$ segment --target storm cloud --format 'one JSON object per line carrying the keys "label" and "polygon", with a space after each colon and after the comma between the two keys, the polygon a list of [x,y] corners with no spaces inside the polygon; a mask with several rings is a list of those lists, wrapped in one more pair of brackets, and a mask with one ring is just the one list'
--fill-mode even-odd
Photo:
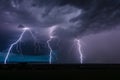
{"label": "storm cloud", "polygon": [[[46,27],[50,27],[54,25],[58,25],[59,26],[54,35],[57,35],[61,37],[74,37],[88,35],[92,33],[96,33],[107,30],[114,29],[119,26],[119,17],[120,13],[119,9],[120,1],[116,0],[97,0],[99,1],[94,0],[88,1],[90,0],[80,0],[82,1],[72,0],[68,1],[68,0],[63,1],[63,0],[22,0],[1,0],[1,5],[0,10],[1,8],[1,18],[6,19],[1,21],[0,21],[3,25],[3,23],[18,24],[24,24],[34,28]],[[3,4],[4,2],[4,5],[2,5]],[[47,4],[49,5],[46,5]],[[64,34],[61,34],[62,33]]]}
{"label": "storm cloud", "polygon": [[[82,10],[82,13],[78,16],[70,20],[70,22],[74,24],[75,22],[75,25],[70,25],[68,26],[70,27],[66,30],[65,31],[63,30],[60,31],[59,34],[64,31],[64,32],[70,32],[68,34],[70,35],[74,35],[74,37],[83,37],[87,35],[98,33],[100,33],[106,31],[113,30],[119,27],[120,23],[119,24],[120,18],[120,1],[116,0],[112,1],[114,0],[94,0],[86,1],[88,0],[83,1],[81,0],[81,3],[77,3],[77,0],[75,1],[70,1],[70,3],[71,5],[76,7]],[[71,28],[70,26],[71,26],[73,27]],[[74,31],[72,32],[69,31]]]}

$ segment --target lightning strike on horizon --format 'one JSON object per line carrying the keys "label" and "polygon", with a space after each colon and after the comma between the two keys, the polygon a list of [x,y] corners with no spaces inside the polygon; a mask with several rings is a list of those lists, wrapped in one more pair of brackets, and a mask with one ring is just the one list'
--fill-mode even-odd
{"label": "lightning strike on horizon", "polygon": [[24,33],[28,30],[30,29],[28,28],[23,28],[23,31],[17,41],[16,41],[12,44],[11,45],[8,50],[7,54],[4,61],[4,64],[6,64],[8,58],[11,51],[14,46],[15,45],[20,42],[23,37]]}
{"label": "lightning strike on horizon", "polygon": [[53,39],[51,37],[48,41],[47,39],[48,48],[50,49],[49,58],[49,64],[51,64],[52,60],[52,55],[53,51],[50,45],[50,41]]}
{"label": "lightning strike on horizon", "polygon": [[78,49],[80,57],[80,62],[82,65],[83,61],[83,55],[81,49],[81,43],[79,39],[75,39],[75,41],[77,44]]}
{"label": "lightning strike on horizon", "polygon": [[[16,48],[17,52],[22,54],[23,57],[22,50],[21,46],[22,44],[20,40],[18,44],[16,44]],[[35,38],[31,30],[29,28],[28,32],[29,31],[31,35],[34,40],[34,46],[35,44]]]}
{"label": "lightning strike on horizon", "polygon": [[[30,29],[26,27],[25,28],[23,27],[23,31],[17,41],[15,41],[13,44],[11,44],[11,46],[9,47],[6,57],[5,57],[4,64],[6,64],[8,58],[10,53],[12,51],[12,49],[16,45],[18,46],[16,48],[19,53],[19,49],[20,49],[21,52],[22,54],[21,43],[19,44],[19,42],[21,42],[21,40],[22,40],[23,36],[25,34],[26,31],[29,31],[33,39],[34,39],[34,41],[36,41],[36,38]],[[34,45],[36,46],[35,43],[38,44],[37,46],[38,46],[38,48],[40,48],[39,44],[35,42],[34,42]],[[18,48],[20,48],[18,49]]]}
{"label": "lightning strike on horizon", "polygon": [[49,30],[49,39],[47,41],[48,47],[50,51],[49,56],[49,64],[53,63],[52,62],[52,55],[53,51],[50,45],[51,40],[54,38],[56,38],[56,36],[53,36],[53,34],[54,30],[58,27],[56,26],[52,26]]}
{"label": "lightning strike on horizon", "polygon": [[[20,43],[22,39],[25,32],[28,31],[29,31],[32,36],[32,37],[34,40],[35,41],[37,40],[33,33],[32,32],[29,28],[25,27],[24,29],[23,27],[23,31],[17,41],[16,41],[12,44],[11,45],[8,50],[7,54],[4,61],[4,64],[6,64],[8,58],[11,51],[15,44],[16,45],[17,45],[16,49],[17,47],[17,51],[19,51],[18,47],[19,47],[21,52],[22,52],[22,50],[20,44],[18,46],[19,41]],[[40,46],[39,46],[38,42],[34,42],[35,47],[37,43],[38,45],[37,45],[40,50]]]}

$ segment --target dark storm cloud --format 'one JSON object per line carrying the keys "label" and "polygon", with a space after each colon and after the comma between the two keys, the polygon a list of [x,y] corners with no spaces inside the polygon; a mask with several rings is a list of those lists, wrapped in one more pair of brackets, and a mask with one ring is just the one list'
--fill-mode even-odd
{"label": "dark storm cloud", "polygon": [[[68,20],[68,23],[64,21],[67,18],[61,19],[58,17],[56,20],[55,17],[51,18],[53,21],[52,25],[53,24],[55,23],[59,26],[57,30],[56,31],[55,35],[57,35],[61,37],[74,37],[88,35],[88,34],[102,32],[107,30],[116,29],[114,28],[119,27],[120,11],[119,12],[120,6],[120,1],[116,0],[66,0],[62,1],[62,0],[56,5],[60,7],[63,6],[68,5],[71,7],[69,8],[74,8],[78,9],[79,11],[81,8],[81,15],[80,13],[78,17],[78,15],[73,17]],[[59,12],[63,11],[63,9],[70,9],[65,7],[64,8],[59,11],[60,10],[53,12],[51,11],[55,8],[52,6],[52,8],[48,9],[48,12],[45,12],[47,18],[46,18],[47,20],[44,22],[46,23],[48,19],[48,23],[49,23],[50,18],[48,18],[48,14],[50,13],[54,15],[55,15],[56,12]],[[77,11],[78,10],[74,11],[73,15],[77,15],[74,13],[77,13]],[[57,15],[61,17],[63,16],[63,13],[62,16],[59,15],[61,14],[59,13],[56,14],[59,14]],[[67,14],[70,18],[72,16],[68,14]],[[47,4],[50,1],[48,0]],[[56,1],[54,0],[52,1],[55,1],[56,4]],[[58,23],[56,22],[57,20],[58,22]],[[55,7],[55,4],[54,5]],[[61,21],[63,22],[60,22]]]}
{"label": "dark storm cloud", "polygon": [[[38,28],[43,27],[43,28],[46,27],[50,27],[56,25],[58,25],[60,29],[63,29],[61,30],[65,31],[64,29],[68,30],[65,32],[72,32],[70,31],[74,32],[71,30],[69,30],[69,25],[70,27],[74,25],[73,23],[69,22],[70,20],[71,19],[76,17],[80,15],[81,13],[81,9],[79,9],[73,6],[69,5],[69,3],[65,4],[67,3],[64,4],[64,1],[58,0],[28,0],[4,0],[6,1],[1,1],[1,8],[2,7],[0,12],[2,13],[0,13],[2,16],[0,17],[4,19],[4,21],[2,20],[0,21],[3,25],[5,23],[9,24],[9,28],[13,28],[17,27],[12,25],[14,24],[17,25],[22,24],[29,25],[29,26],[34,28],[38,30]],[[0,26],[2,27],[6,26],[5,24],[4,26]],[[2,5],[3,2],[4,5]],[[68,34],[70,33],[65,33]],[[57,33],[56,35],[58,35]]]}
{"label": "dark storm cloud", "polygon": [[0,3],[0,15],[1,13],[0,17],[4,20],[0,20],[1,25],[0,27],[4,27],[4,24],[9,23],[9,27],[12,28],[16,27],[10,26],[10,24],[24,24],[34,28],[37,30],[42,27],[44,28],[49,27],[56,25],[58,26],[54,34],[54,35],[65,38],[68,38],[87,35],[93,33],[95,33],[107,30],[114,29],[118,26],[119,26],[120,13],[119,8],[120,10],[120,1],[118,0],[1,0]]}
{"label": "dark storm cloud", "polygon": [[[25,24],[35,26],[49,27],[53,25],[62,23],[64,22],[66,17],[65,18],[66,14],[71,14],[69,13],[75,12],[74,7],[73,7],[66,5],[61,6],[61,1],[59,0],[43,0],[45,1],[41,0],[3,0],[5,1],[1,1],[1,14],[3,14],[2,18],[6,19],[6,22],[9,22],[10,20],[10,24],[12,22],[16,24]],[[71,11],[70,9],[71,7]]]}
{"label": "dark storm cloud", "polygon": [[88,34],[101,32],[107,30],[116,29],[114,28],[119,27],[120,23],[119,25],[120,21],[120,1],[118,0],[89,0],[91,1],[89,5],[84,8],[83,14],[78,17],[71,20],[71,21],[75,22],[76,21],[82,20],[83,21],[77,24],[78,25],[82,25],[77,28],[78,31],[74,32],[78,34],[75,35],[79,35],[82,36]]}

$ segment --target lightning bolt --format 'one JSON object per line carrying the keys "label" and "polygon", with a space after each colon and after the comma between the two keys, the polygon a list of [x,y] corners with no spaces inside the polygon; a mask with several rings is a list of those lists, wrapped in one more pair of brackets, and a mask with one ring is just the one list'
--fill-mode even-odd
{"label": "lightning bolt", "polygon": [[23,37],[24,33],[28,30],[30,29],[28,28],[24,28],[23,31],[17,41],[16,41],[12,44],[11,44],[10,48],[9,48],[6,56],[4,62],[5,65],[6,63],[8,58],[12,49],[14,46],[15,45],[20,42]]}
{"label": "lightning bolt", "polygon": [[[34,45],[35,47],[34,52],[36,52],[37,47],[38,49],[38,53],[40,50],[40,46],[38,41],[37,40],[37,39],[31,30],[29,28],[28,32],[29,31],[34,41]],[[20,40],[18,44],[16,44],[16,48],[17,52],[18,52],[22,54],[21,44]]]}
{"label": "lightning bolt", "polygon": [[18,46],[18,43],[22,40],[23,36],[27,30],[28,31],[31,33],[32,37],[34,40],[35,42],[34,43],[35,47],[37,43],[38,45],[37,45],[39,49],[40,47],[39,45],[38,42],[36,42],[36,38],[32,32],[29,28],[23,28],[23,31],[18,39],[12,44],[11,45],[8,50],[7,54],[4,61],[4,63],[5,65],[7,61],[11,51],[12,51],[12,48],[16,45],[17,45],[16,49],[17,47],[17,51],[19,51],[18,47],[20,48],[20,51],[22,51],[20,47],[21,46]]}
{"label": "lightning bolt", "polygon": [[52,26],[49,30],[49,39],[47,41],[48,47],[50,51],[49,56],[49,64],[53,63],[52,62],[52,55],[53,51],[51,46],[50,45],[51,40],[54,38],[56,38],[56,36],[53,36],[53,33],[57,27],[56,25],[54,26]]}
{"label": "lightning bolt", "polygon": [[52,39],[51,37],[48,41],[47,39],[48,48],[50,49],[49,58],[49,62],[51,65],[52,59],[52,55],[53,51],[50,45],[50,43]]}
{"label": "lightning bolt", "polygon": [[[26,31],[29,31],[31,35],[34,40],[34,45],[36,46],[37,45],[40,50],[40,45],[38,44],[37,39],[29,28],[26,27],[26,28],[23,28],[23,31],[20,36],[13,44],[11,44],[11,46],[9,47],[6,57],[5,57],[4,64],[6,64],[7,60],[10,54],[11,51],[12,51],[12,49],[15,45],[17,45],[16,49],[17,48],[17,51],[19,51],[18,47],[20,48],[20,51],[22,51],[20,46],[19,46],[17,44],[22,40],[23,36],[25,34]],[[38,44],[38,45],[37,45]]]}
{"label": "lightning bolt", "polygon": [[81,49],[81,41],[79,39],[75,39],[75,41],[77,44],[78,49],[80,57],[80,62],[82,65],[83,61],[83,55]]}

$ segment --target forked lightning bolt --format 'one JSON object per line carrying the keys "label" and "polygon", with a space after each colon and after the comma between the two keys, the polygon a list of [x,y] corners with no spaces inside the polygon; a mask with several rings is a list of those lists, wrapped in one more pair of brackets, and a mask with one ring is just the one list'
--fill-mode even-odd
{"label": "forked lightning bolt", "polygon": [[52,60],[52,55],[53,51],[50,45],[50,41],[53,39],[51,37],[47,42],[49,50],[50,48],[49,59],[49,64],[51,64]]}
{"label": "forked lightning bolt", "polygon": [[22,33],[18,39],[17,41],[16,41],[12,44],[11,44],[10,48],[9,48],[6,56],[4,62],[5,65],[6,63],[8,58],[11,51],[14,46],[15,45],[20,42],[23,37],[24,33],[28,30],[30,29],[28,28],[23,28],[23,32]]}
{"label": "forked lightning bolt", "polygon": [[83,55],[81,49],[81,43],[79,39],[75,39],[75,40],[77,44],[78,50],[80,57],[80,62],[82,65],[83,61]]}
{"label": "forked lightning bolt", "polygon": [[49,29],[49,40],[47,40],[48,47],[50,51],[49,56],[49,64],[53,63],[52,62],[52,55],[53,51],[50,45],[51,40],[54,38],[56,38],[56,36],[53,36],[53,34],[54,30],[58,27],[56,26],[57,25],[53,26]]}

